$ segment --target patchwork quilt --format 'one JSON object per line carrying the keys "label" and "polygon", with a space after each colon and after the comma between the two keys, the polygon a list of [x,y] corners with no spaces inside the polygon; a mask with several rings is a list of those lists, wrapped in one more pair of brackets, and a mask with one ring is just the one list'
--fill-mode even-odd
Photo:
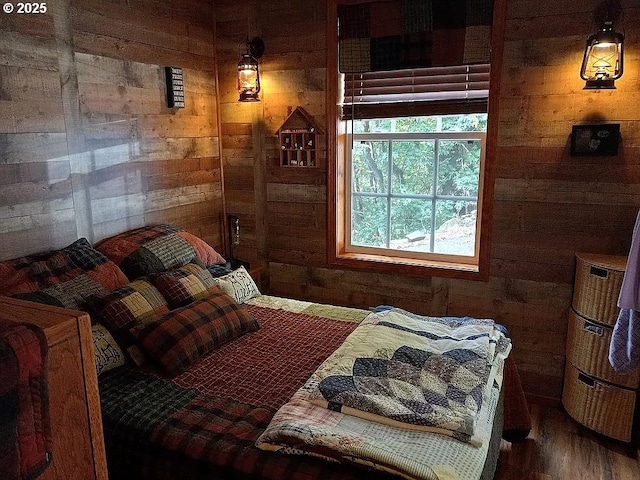
{"label": "patchwork quilt", "polygon": [[87,300],[93,295],[106,292],[128,283],[127,278],[117,266],[104,255],[93,248],[85,238],[81,238],[64,248],[0,262],[1,294],[14,296],[23,299],[73,309],[84,309]]}
{"label": "patchwork quilt", "polygon": [[201,262],[205,265],[211,265],[224,263],[224,258],[210,246],[202,240],[178,227],[167,224],[157,224],[126,231],[98,242],[95,248],[113,260],[115,264],[119,266],[128,278],[132,280],[139,277],[165,271],[185,265],[191,262]]}
{"label": "patchwork quilt", "polygon": [[[480,478],[490,442],[494,416],[502,385],[504,361],[510,350],[510,343],[491,321],[422,317],[395,309],[368,316],[361,324],[277,413],[257,442],[259,448],[289,454],[307,454],[340,461],[348,460],[412,479],[462,479]],[[455,386],[450,390],[443,378],[451,379]],[[401,400],[394,398],[399,392]]]}
{"label": "patchwork quilt", "polygon": [[396,308],[368,316],[338,350],[322,364],[314,376],[318,383],[310,390],[310,400],[319,406],[404,428],[421,429],[450,435],[460,440],[476,444],[482,441],[475,436],[475,421],[482,405],[485,388],[491,381],[492,366],[497,355],[504,359],[509,352],[510,343],[490,320],[464,320],[421,317]]}

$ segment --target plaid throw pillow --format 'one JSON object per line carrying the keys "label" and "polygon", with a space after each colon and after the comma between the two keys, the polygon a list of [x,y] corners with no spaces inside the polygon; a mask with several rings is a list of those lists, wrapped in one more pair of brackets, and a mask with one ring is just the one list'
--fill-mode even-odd
{"label": "plaid throw pillow", "polygon": [[168,375],[173,376],[181,373],[204,356],[220,346],[251,331],[257,331],[259,327],[256,319],[224,292],[215,287],[210,290],[210,297],[172,311],[156,322],[133,331],[137,344],[147,357],[154,360]]}
{"label": "plaid throw pillow", "polygon": [[88,297],[101,292],[105,292],[126,284],[128,280],[122,271],[104,255],[93,248],[85,238],[81,238],[64,248],[0,262],[0,294],[14,296],[27,300],[74,309],[84,309]]}
{"label": "plaid throw pillow", "polygon": [[167,301],[171,309],[184,306],[196,300],[208,297],[208,289],[214,286],[214,280],[210,272],[205,268],[199,265],[191,263],[179,268],[165,272],[149,275],[149,279],[160,292]]}
{"label": "plaid throw pillow", "polygon": [[202,262],[206,265],[224,263],[224,258],[209,245],[201,239],[175,226],[167,224],[158,224],[133,229],[108,238],[97,243],[96,248],[119,266],[131,280],[140,277],[182,266],[190,262]]}
{"label": "plaid throw pillow", "polygon": [[155,321],[169,311],[167,303],[159,291],[147,280],[143,278],[130,283],[111,292],[103,295],[93,297],[90,303],[91,310],[97,320],[107,327],[123,350],[136,365],[144,364],[144,357],[136,346],[131,330]]}
{"label": "plaid throw pillow", "polygon": [[87,275],[82,274],[75,278],[38,291],[15,294],[14,297],[35,302],[73,309],[83,310],[88,300],[92,295],[109,292],[100,284]]}

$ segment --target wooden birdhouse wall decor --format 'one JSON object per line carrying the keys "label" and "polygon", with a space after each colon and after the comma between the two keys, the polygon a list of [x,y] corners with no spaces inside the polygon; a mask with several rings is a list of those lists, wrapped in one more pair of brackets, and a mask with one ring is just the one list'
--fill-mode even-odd
{"label": "wooden birdhouse wall decor", "polygon": [[316,167],[318,162],[317,148],[318,142],[318,136],[323,134],[316,124],[313,118],[301,107],[298,107],[290,113],[285,121],[277,132],[280,146],[280,167]]}

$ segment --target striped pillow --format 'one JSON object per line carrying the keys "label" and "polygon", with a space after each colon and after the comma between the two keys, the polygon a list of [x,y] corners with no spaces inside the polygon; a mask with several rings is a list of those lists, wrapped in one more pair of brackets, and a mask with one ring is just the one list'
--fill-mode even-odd
{"label": "striped pillow", "polygon": [[156,322],[133,331],[137,344],[147,357],[153,360],[171,377],[180,374],[204,356],[220,346],[249,332],[258,330],[259,326],[255,318],[226,294],[216,287],[212,287],[208,298],[197,301],[187,306],[171,311]]}

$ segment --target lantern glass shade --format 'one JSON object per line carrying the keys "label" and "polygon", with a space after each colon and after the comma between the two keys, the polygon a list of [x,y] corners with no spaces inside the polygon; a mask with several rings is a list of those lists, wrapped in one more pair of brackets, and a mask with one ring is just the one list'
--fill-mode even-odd
{"label": "lantern glass shade", "polygon": [[242,57],[238,63],[237,68],[237,88],[239,95],[239,101],[246,102],[259,101],[258,94],[260,91],[260,83],[258,63],[257,59],[253,57],[250,53],[242,54]]}
{"label": "lantern glass shade", "polygon": [[604,29],[588,38],[583,59],[581,70],[581,78],[586,81],[585,89],[615,89],[614,81],[621,77],[623,73],[623,48],[624,36],[620,33],[613,31],[612,25],[608,24]]}

